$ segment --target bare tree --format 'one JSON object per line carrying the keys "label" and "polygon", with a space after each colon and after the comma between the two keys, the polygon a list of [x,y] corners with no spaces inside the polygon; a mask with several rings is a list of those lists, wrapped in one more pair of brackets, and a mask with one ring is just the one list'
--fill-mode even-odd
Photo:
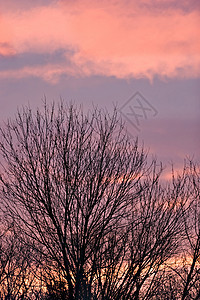
{"label": "bare tree", "polygon": [[184,226],[187,245],[184,249],[184,258],[182,272],[179,273],[183,284],[182,300],[187,299],[200,299],[200,167],[194,162],[190,160],[187,166],[186,171],[186,175],[189,180],[190,187],[189,190],[191,193],[191,200],[189,204],[189,208],[184,216]]}
{"label": "bare tree", "polygon": [[[161,275],[164,264],[177,253],[181,242],[183,227],[182,217],[185,203],[182,188],[162,187],[159,181],[162,167],[156,167],[156,160],[147,165],[147,156],[143,149],[139,147],[137,141],[131,142],[126,133],[116,111],[111,115],[97,108],[87,115],[72,106],[66,107],[61,103],[58,108],[44,104],[44,112],[38,111],[34,114],[28,107],[17,113],[16,120],[10,121],[1,129],[0,153],[2,162],[0,179],[1,185],[1,205],[9,216],[14,218],[17,229],[25,234],[24,244],[30,247],[34,260],[40,263],[42,272],[39,279],[45,283],[50,296],[64,299],[112,299],[116,300],[141,299],[151,299],[156,281]],[[55,294],[59,286],[60,293]]]}
{"label": "bare tree", "polygon": [[4,300],[19,299],[29,299],[30,294],[33,286],[35,282],[35,277],[33,271],[37,265],[32,262],[31,251],[25,247],[25,245],[21,242],[19,238],[19,234],[15,230],[14,223],[9,224],[6,219],[1,219],[0,230],[1,234],[0,235],[0,299]]}
{"label": "bare tree", "polygon": [[90,116],[85,116],[72,107],[66,109],[61,105],[56,113],[53,106],[49,109],[46,105],[43,114],[37,110],[36,116],[28,109],[24,109],[22,113],[18,113],[16,120],[8,122],[6,128],[1,129],[0,151],[5,163],[2,165],[3,171],[1,178],[1,197],[6,208],[15,219],[17,224],[24,229],[27,236],[40,246],[38,250],[47,258],[56,262],[63,271],[63,275],[67,280],[69,299],[91,299],[91,287],[95,277],[95,263],[98,255],[105,243],[111,232],[124,226],[130,213],[129,206],[138,193],[135,187],[144,170],[146,159],[143,151],[138,151],[137,143],[131,144],[123,131],[116,112],[111,116],[96,109]]}
{"label": "bare tree", "polygon": [[177,176],[172,175],[173,181],[173,195],[179,195],[179,198],[184,199],[185,205],[181,202],[179,206],[182,211],[182,216],[180,220],[182,224],[182,237],[180,240],[178,255],[175,255],[172,260],[166,263],[161,273],[159,280],[154,281],[153,286],[153,292],[150,299],[157,299],[158,295],[162,295],[162,299],[175,299],[179,300],[188,299],[200,299],[200,201],[200,170],[198,164],[190,160],[186,162],[182,173]]}

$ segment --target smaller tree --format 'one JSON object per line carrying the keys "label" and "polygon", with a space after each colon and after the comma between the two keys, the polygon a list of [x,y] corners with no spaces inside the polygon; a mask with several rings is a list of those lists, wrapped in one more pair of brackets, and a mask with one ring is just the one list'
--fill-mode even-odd
{"label": "smaller tree", "polygon": [[26,248],[24,244],[20,241],[20,237],[15,228],[14,223],[9,224],[5,219],[1,219],[0,230],[0,294],[0,298],[3,300],[10,299],[29,299],[30,294],[34,284],[35,284],[35,276],[33,272],[36,266],[33,262],[30,250]]}
{"label": "smaller tree", "polygon": [[195,163],[190,160],[187,166],[187,172],[186,176],[188,176],[190,185],[191,198],[191,202],[189,204],[189,208],[184,216],[184,226],[187,243],[187,247],[185,247],[185,256],[183,268],[181,276],[183,284],[182,300],[187,299],[200,299],[200,167]]}
{"label": "smaller tree", "polygon": [[[188,161],[185,165],[182,173],[175,176],[173,175],[173,194],[179,195],[185,201],[185,205],[181,204],[182,216],[180,220],[182,223],[182,235],[181,242],[179,246],[179,254],[166,264],[162,275],[157,283],[154,281],[154,294],[156,299],[156,295],[162,295],[162,299],[188,299],[200,299],[200,175],[199,165],[192,161]],[[171,298],[168,296],[173,295]]]}

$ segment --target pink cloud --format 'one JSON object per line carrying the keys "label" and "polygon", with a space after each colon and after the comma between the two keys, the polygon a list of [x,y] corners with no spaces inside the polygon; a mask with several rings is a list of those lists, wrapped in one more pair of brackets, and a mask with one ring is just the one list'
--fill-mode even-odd
{"label": "pink cloud", "polygon": [[48,82],[52,84],[56,84],[59,80],[60,76],[64,74],[69,74],[72,76],[77,76],[77,72],[71,68],[67,68],[67,66],[64,66],[52,64],[46,64],[48,65],[38,66],[24,67],[19,70],[9,70],[1,71],[0,74],[0,79],[8,79],[6,78],[15,79],[20,79],[28,77],[35,77],[42,78],[43,80]]}
{"label": "pink cloud", "polygon": [[1,15],[0,16],[0,56],[7,56],[14,55],[15,53],[15,51],[12,46],[13,36],[13,31],[11,27],[5,18]]}
{"label": "pink cloud", "polygon": [[[178,10],[171,5],[168,10],[161,12],[146,9],[145,4],[152,4],[152,1],[143,1],[139,5],[137,1],[109,1],[99,2],[86,0],[84,1],[64,1],[47,7],[43,6],[23,11],[5,13],[4,17],[13,33],[12,46],[17,53],[30,52],[52,52],[58,49],[74,49],[74,54],[67,58],[71,60],[73,70],[69,68],[68,64],[60,66],[60,72],[78,75],[91,75],[98,74],[108,76],[115,76],[119,78],[142,77],[151,78],[155,75],[171,77],[196,77],[200,75],[200,36],[198,31],[199,21],[199,14],[198,10],[187,13]],[[9,33],[4,32],[4,39],[0,38],[0,43],[4,42],[5,36],[9,41]],[[42,72],[38,72],[38,76],[41,76]],[[24,76],[28,76],[25,71]]]}
{"label": "pink cloud", "polygon": [[15,54],[15,52],[11,45],[6,42],[1,42],[0,45],[0,56],[11,56]]}

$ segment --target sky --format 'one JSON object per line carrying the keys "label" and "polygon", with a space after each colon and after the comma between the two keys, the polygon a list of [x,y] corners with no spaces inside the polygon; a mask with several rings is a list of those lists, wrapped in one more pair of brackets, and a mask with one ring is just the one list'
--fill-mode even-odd
{"label": "sky", "polygon": [[60,98],[67,102],[71,101],[76,104],[82,104],[86,111],[95,105],[112,111],[114,104],[117,106],[131,137],[139,137],[140,142],[144,144],[151,155],[155,156],[166,164],[174,163],[177,168],[181,168],[184,158],[188,157],[200,160],[200,55],[200,0],[122,0],[48,0],[0,0],[0,122],[14,116],[18,108],[24,105],[29,105],[34,108],[42,106],[44,97],[50,102],[59,102]]}

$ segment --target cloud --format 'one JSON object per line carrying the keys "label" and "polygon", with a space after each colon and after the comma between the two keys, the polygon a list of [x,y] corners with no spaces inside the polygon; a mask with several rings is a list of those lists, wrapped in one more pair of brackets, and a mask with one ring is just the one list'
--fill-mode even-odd
{"label": "cloud", "polygon": [[5,0],[0,0],[0,10],[4,12],[9,11],[13,11],[11,10],[17,11],[21,11],[29,9],[36,7],[42,6],[43,5],[48,6],[52,5],[52,4],[57,2],[57,0],[48,0],[48,2],[45,0],[33,0],[35,1],[20,0],[14,1],[16,0],[9,0],[3,1]]}
{"label": "cloud", "polygon": [[[52,53],[60,49],[66,49],[66,61],[59,66],[47,63],[46,68],[50,71],[51,66],[53,74],[55,69],[59,69],[59,74],[69,74],[73,76],[89,76],[93,75],[114,76],[118,78],[141,78],[145,77],[152,78],[157,75],[163,77],[180,78],[198,77],[200,73],[200,38],[198,30],[199,20],[199,12],[193,1],[193,10],[188,12],[185,8],[189,2],[185,0],[179,10],[173,1],[163,1],[162,5],[168,8],[161,13],[157,8],[161,7],[161,1],[142,1],[139,5],[137,1],[105,1],[100,2],[87,0],[83,1],[61,1],[55,2],[50,6],[41,6],[26,10],[5,12],[4,17],[12,33],[12,38],[9,37],[9,32],[4,31],[4,39],[0,38],[0,43],[5,43],[5,36],[6,41],[17,54],[21,54],[29,52],[42,53]],[[33,76],[43,76],[44,66],[41,66],[41,72],[35,72],[33,66],[27,73],[26,68],[21,69],[21,76],[27,76],[33,70]],[[151,7],[150,11],[146,7]],[[68,65],[71,60],[71,66]]]}
{"label": "cloud", "polygon": [[1,42],[0,45],[0,56],[11,56],[15,54],[15,52],[11,45],[9,43],[5,42]]}
{"label": "cloud", "polygon": [[32,66],[24,67],[19,70],[5,70],[0,72],[0,79],[5,79],[9,78],[10,79],[20,79],[30,77],[37,77],[42,79],[52,84],[56,84],[59,80],[60,77],[65,74],[69,74],[72,76],[76,76],[75,72],[72,73],[72,69],[71,68],[63,67],[60,65],[50,64],[46,64],[48,65],[36,66]]}
{"label": "cloud", "polygon": [[13,31],[10,25],[9,24],[8,20],[1,15],[0,16],[0,57],[3,56],[10,56],[15,54],[15,51],[13,45]]}

